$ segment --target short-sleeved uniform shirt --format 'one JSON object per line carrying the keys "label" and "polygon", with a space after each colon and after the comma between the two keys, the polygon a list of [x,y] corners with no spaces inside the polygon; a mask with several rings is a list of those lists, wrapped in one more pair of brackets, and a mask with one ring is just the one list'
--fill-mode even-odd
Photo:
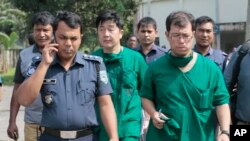
{"label": "short-sleeved uniform shirt", "polygon": [[[159,130],[153,126],[152,121],[150,122],[147,134],[147,140],[154,141],[162,141],[162,139],[169,141],[214,141],[214,124],[216,117],[213,108],[215,106],[229,103],[229,95],[226,88],[221,70],[210,60],[200,55],[198,55],[197,59],[192,69],[187,72],[183,72],[169,61],[169,53],[152,63],[151,63],[146,73],[140,93],[141,97],[151,100],[155,104],[156,110],[162,110],[162,112],[170,118],[176,121],[179,125],[181,129],[174,129],[167,124],[164,125],[164,129]],[[173,131],[178,138],[174,138],[172,132],[169,130]]]}
{"label": "short-sleeved uniform shirt", "polygon": [[[142,110],[140,97],[138,92],[141,86],[143,78],[147,68],[147,64],[141,55],[137,52],[127,48],[123,47],[122,48],[121,52],[117,54],[108,54],[104,53],[102,48],[94,52],[93,54],[97,55],[102,57],[107,68],[108,75],[110,79],[113,90],[112,99],[116,111],[118,122],[118,128],[119,138],[127,137],[131,136],[136,137],[140,137],[141,121],[141,110]],[[102,127],[98,138],[102,141],[106,141],[108,138],[105,132]]]}
{"label": "short-sleeved uniform shirt", "polygon": [[151,50],[146,56],[142,51],[142,47],[140,46],[134,50],[137,51],[141,54],[142,54],[142,55],[147,63],[148,64],[151,62],[156,60],[162,56],[165,55],[166,51],[167,53],[167,50],[158,46],[154,44],[153,45]]}
{"label": "short-sleeved uniform shirt", "polygon": [[[34,44],[34,45],[31,46],[24,49],[20,52],[18,62],[17,61],[16,69],[14,77],[14,83],[16,84],[20,84],[26,79],[34,72],[38,65],[38,63],[41,59],[41,54],[38,46]],[[34,102],[29,106],[25,108],[25,110],[24,121],[27,123],[34,123],[39,124],[41,121],[42,111],[43,107],[42,103],[41,98],[39,95]]]}
{"label": "short-sleeved uniform shirt", "polygon": [[100,57],[94,56],[84,55],[78,52],[75,57],[74,61],[69,70],[65,70],[61,65],[57,57],[55,59],[48,70],[45,77],[41,90],[41,95],[44,106],[41,125],[45,127],[62,130],[75,130],[94,127],[98,125],[96,114],[94,106],[96,102],[96,98],[99,96],[106,95],[112,93],[112,89],[109,81],[104,63]]}
{"label": "short-sleeved uniform shirt", "polygon": [[[216,63],[221,69],[222,70],[224,70],[226,66],[225,62],[226,63],[227,63],[225,59],[227,59],[227,54],[224,52],[223,51],[214,49],[210,47],[208,53],[205,55],[204,56],[210,59]],[[196,45],[195,45],[193,50],[198,53],[199,53],[199,52]]]}

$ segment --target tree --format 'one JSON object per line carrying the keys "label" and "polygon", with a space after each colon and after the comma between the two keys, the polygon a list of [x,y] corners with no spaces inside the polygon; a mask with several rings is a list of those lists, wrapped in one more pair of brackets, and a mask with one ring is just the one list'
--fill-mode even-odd
{"label": "tree", "polygon": [[14,31],[19,35],[21,35],[25,33],[26,26],[25,21],[26,17],[26,13],[14,7],[9,1],[5,0],[1,0],[0,3],[0,12],[1,10],[0,17],[0,32],[4,33],[9,35],[10,34]]}
{"label": "tree", "polygon": [[14,47],[14,45],[16,42],[19,36],[18,34],[20,34],[24,33],[25,26],[24,22],[26,14],[20,10],[16,9],[9,1],[5,0],[1,0],[0,3],[0,12],[1,10],[0,17],[0,53],[1,51],[0,60],[0,71],[4,71],[4,72],[8,70],[8,54],[7,56],[8,51],[7,50],[12,47]]}
{"label": "tree", "polygon": [[[10,0],[16,7],[28,12],[29,16],[27,17],[32,17],[33,13],[40,11],[45,10],[49,11],[54,14],[57,12],[55,11],[67,9],[68,11],[72,11],[77,13],[82,17],[84,25],[84,42],[83,46],[88,47],[92,50],[98,45],[95,24],[95,20],[94,20],[99,12],[105,9],[113,9],[117,11],[121,16],[123,16],[124,21],[126,21],[125,26],[125,34],[134,30],[130,29],[133,26],[127,26],[132,24],[133,22],[133,18],[137,10],[138,4],[139,6],[139,1],[137,0],[35,0],[37,1],[31,0],[30,1],[24,0]],[[28,25],[30,25],[29,22]]]}

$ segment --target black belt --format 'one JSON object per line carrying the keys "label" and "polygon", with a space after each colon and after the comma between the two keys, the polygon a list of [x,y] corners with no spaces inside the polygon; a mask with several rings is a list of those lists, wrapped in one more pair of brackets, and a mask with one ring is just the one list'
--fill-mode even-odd
{"label": "black belt", "polygon": [[250,122],[245,121],[238,119],[238,122],[242,122],[242,123],[250,125]]}
{"label": "black belt", "polygon": [[91,134],[93,134],[93,132],[91,128],[87,128],[79,130],[71,131],[58,130],[50,128],[45,127],[41,127],[41,129],[42,133],[54,136],[59,137],[62,139],[76,139],[82,137],[87,136]]}

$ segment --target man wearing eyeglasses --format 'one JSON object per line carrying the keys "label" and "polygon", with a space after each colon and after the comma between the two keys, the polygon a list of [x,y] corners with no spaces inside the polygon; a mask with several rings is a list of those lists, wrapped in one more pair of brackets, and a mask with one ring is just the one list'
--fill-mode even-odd
{"label": "man wearing eyeglasses", "polygon": [[212,47],[214,40],[214,24],[215,26],[214,20],[207,16],[202,16],[198,18],[197,18],[195,22],[195,33],[196,45],[195,45],[193,50],[198,53],[199,53],[208,58],[212,60],[224,71],[227,61],[227,54],[220,50],[214,49]]}
{"label": "man wearing eyeglasses", "polygon": [[[223,76],[221,71],[214,62],[197,53],[192,50],[194,33],[194,18],[192,14],[181,11],[170,13],[166,20],[166,27],[167,31],[165,33],[170,45],[171,50],[166,55],[151,63],[148,68],[142,85],[140,94],[141,96],[143,107],[150,116],[151,118],[147,134],[146,140],[151,141],[160,141],[164,140],[171,141],[214,141],[214,126],[217,116],[221,129],[221,133],[216,137],[217,141],[229,141],[230,112],[228,102],[229,104],[229,95],[224,82]],[[207,75],[203,75],[204,72]]]}

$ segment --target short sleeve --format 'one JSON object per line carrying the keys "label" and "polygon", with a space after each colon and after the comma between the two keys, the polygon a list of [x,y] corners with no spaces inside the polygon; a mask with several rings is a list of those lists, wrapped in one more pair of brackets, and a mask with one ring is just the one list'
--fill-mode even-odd
{"label": "short sleeve", "polygon": [[14,80],[13,79],[14,83],[18,83],[18,84],[22,83],[25,79],[21,72],[21,57],[19,57],[18,62],[17,62],[15,71]]}
{"label": "short sleeve", "polygon": [[154,98],[154,90],[153,75],[153,70],[151,68],[153,67],[148,67],[148,68],[145,74],[141,89],[140,90],[140,96],[144,98],[146,98],[150,100],[153,100]]}
{"label": "short sleeve", "polygon": [[101,62],[96,64],[96,67],[97,71],[96,69],[98,76],[98,96],[103,95],[111,94],[113,91],[108,77],[105,65],[104,64],[102,60]]}
{"label": "short sleeve", "polygon": [[214,90],[215,92],[213,105],[215,106],[224,104],[228,104],[229,103],[229,99],[230,97],[227,89],[225,83],[222,72],[219,70],[218,69],[216,75],[215,79],[217,79],[216,83],[217,83],[215,88]]}

